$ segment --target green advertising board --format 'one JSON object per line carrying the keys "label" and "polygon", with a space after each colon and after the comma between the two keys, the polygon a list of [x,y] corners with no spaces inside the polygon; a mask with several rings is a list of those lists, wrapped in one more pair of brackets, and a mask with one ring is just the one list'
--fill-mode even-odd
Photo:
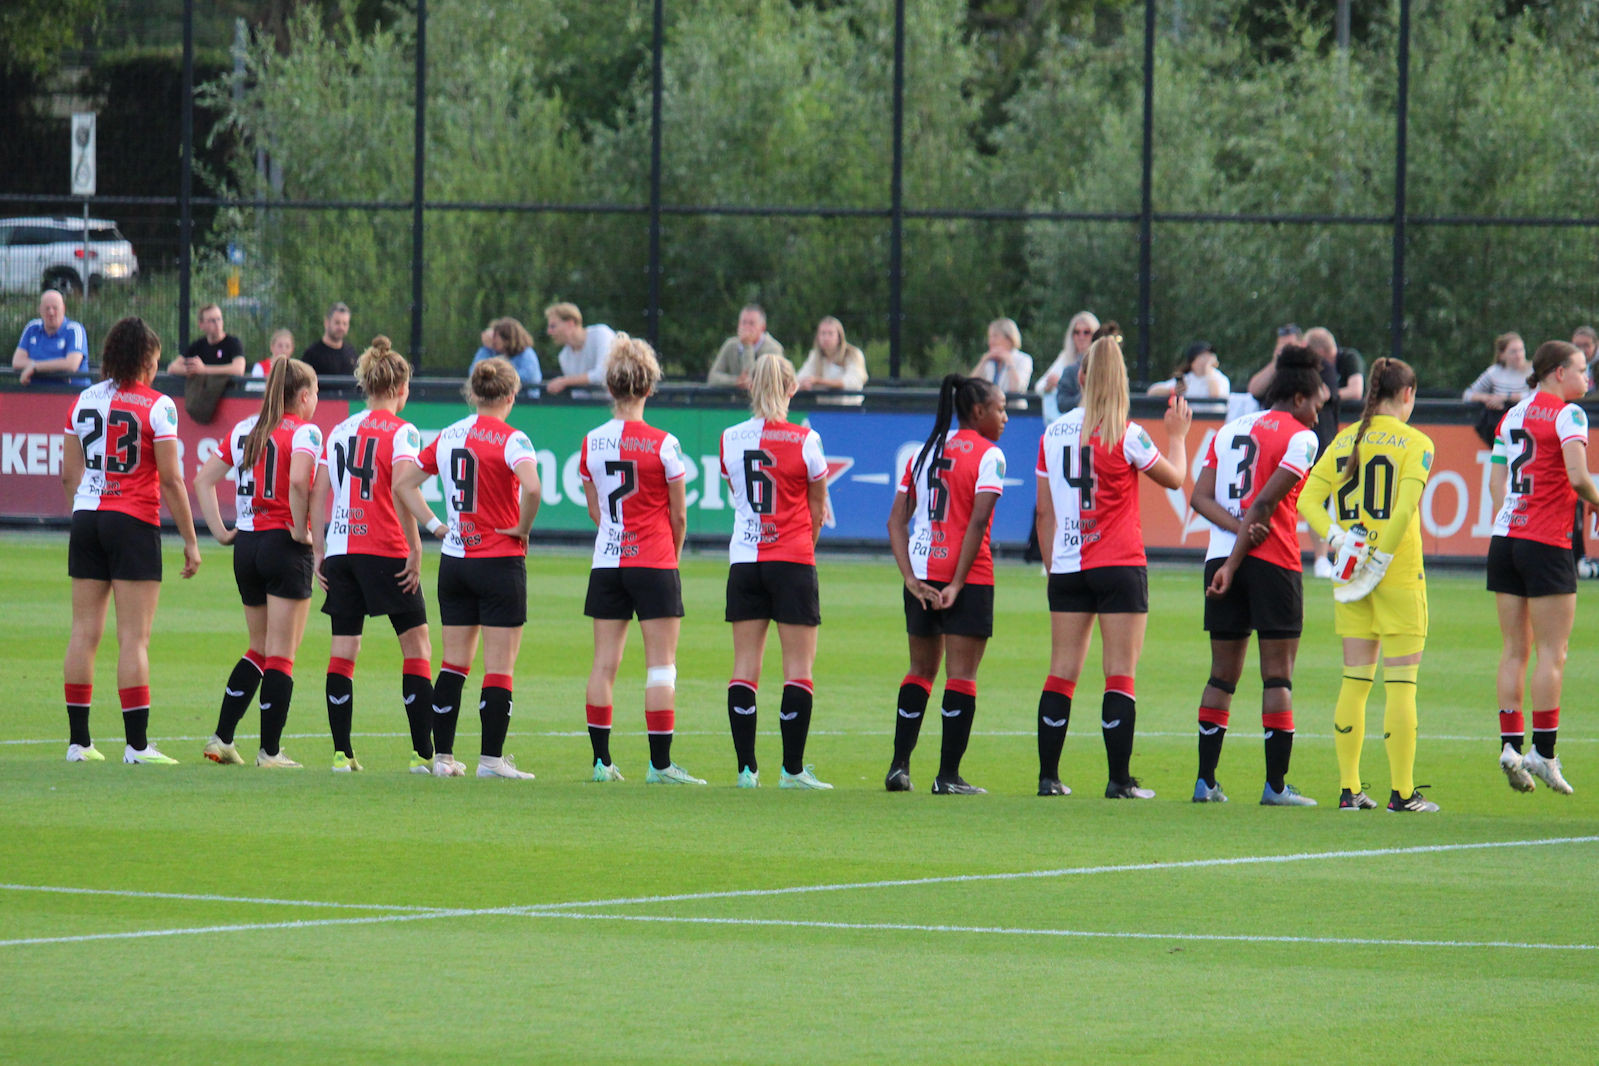
{"label": "green advertising board", "polygon": [[[543,530],[590,532],[595,528],[588,516],[582,482],[577,469],[584,435],[610,418],[607,406],[529,405],[514,407],[508,422],[528,434],[537,452],[543,496],[537,524]],[[722,431],[748,416],[739,409],[661,407],[647,410],[648,422],[678,436],[688,468],[687,481],[688,535],[732,534],[732,517],[720,471],[719,445]],[[402,416],[416,425],[427,442],[445,427],[471,413],[466,403],[412,402],[405,407]],[[443,503],[438,481],[435,477],[423,486],[424,497],[434,506]]]}

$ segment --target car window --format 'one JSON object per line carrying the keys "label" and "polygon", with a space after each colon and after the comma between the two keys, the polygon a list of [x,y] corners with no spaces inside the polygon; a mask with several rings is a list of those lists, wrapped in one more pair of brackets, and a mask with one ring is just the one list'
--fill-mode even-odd
{"label": "car window", "polygon": [[115,227],[90,227],[89,236],[90,241],[100,242],[121,241],[125,239]]}
{"label": "car window", "polygon": [[54,231],[45,227],[24,225],[16,227],[13,231],[11,245],[39,245],[51,243],[57,239]]}
{"label": "car window", "polygon": [[9,244],[12,230],[11,226],[0,226],[0,246],[4,246]]}

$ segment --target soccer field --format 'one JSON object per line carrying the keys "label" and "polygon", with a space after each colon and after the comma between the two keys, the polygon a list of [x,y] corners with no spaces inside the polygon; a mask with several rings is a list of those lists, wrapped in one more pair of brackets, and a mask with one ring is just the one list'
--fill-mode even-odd
{"label": "soccer field", "polygon": [[[1307,627],[1294,682],[1298,735],[1291,781],[1323,804],[1315,809],[1260,808],[1259,677],[1241,685],[1219,774],[1234,802],[1192,805],[1196,698],[1209,670],[1196,567],[1152,569],[1150,632],[1138,679],[1139,733],[1133,770],[1160,795],[1154,802],[1105,802],[1097,646],[1082,681],[1061,770],[1073,797],[1036,798],[1035,708],[1049,648],[1042,582],[1036,567],[999,564],[995,636],[980,674],[976,729],[963,774],[992,793],[974,798],[929,796],[939,737],[930,723],[912,766],[916,794],[884,793],[896,690],[907,663],[897,574],[889,563],[824,558],[812,760],[835,792],[778,792],[776,639],[767,660],[760,740],[766,786],[737,792],[724,701],[732,644],[721,614],[725,562],[714,553],[686,563],[675,755],[707,788],[645,788],[641,658],[635,637],[618,685],[613,751],[626,783],[592,785],[581,695],[592,651],[582,607],[587,555],[541,551],[529,563],[530,624],[517,672],[510,750],[536,782],[411,777],[396,646],[383,620],[372,623],[355,679],[357,775],[331,775],[321,679],[329,642],[324,618],[313,613],[285,744],[304,772],[214,766],[200,757],[227,671],[246,645],[227,552],[206,540],[201,575],[182,583],[173,540],[153,646],[151,737],[182,766],[122,766],[113,628],[99,653],[93,727],[106,764],[66,764],[60,666],[69,620],[65,533],[0,536],[0,672],[7,693],[0,728],[0,1062],[417,1061],[801,1062],[1584,1063],[1599,1045],[1599,732],[1593,720],[1595,596],[1583,588],[1567,680],[1560,749],[1576,795],[1513,794],[1497,769],[1493,683],[1499,638],[1480,575],[1433,575],[1432,635],[1421,677],[1417,779],[1444,808],[1437,816],[1339,812],[1330,723],[1340,664],[1326,584],[1307,581]],[[1364,774],[1373,796],[1387,797],[1379,682],[1369,706]],[[478,726],[468,710],[456,750],[472,763]],[[255,710],[240,727],[240,751],[254,754]]]}

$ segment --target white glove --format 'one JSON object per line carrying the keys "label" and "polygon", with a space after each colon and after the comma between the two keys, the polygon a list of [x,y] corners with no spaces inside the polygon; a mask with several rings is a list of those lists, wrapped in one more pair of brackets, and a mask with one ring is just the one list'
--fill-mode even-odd
{"label": "white glove", "polygon": [[1394,556],[1372,548],[1356,569],[1350,581],[1341,585],[1335,585],[1334,592],[1335,601],[1341,603],[1350,603],[1358,601],[1371,593],[1383,579]]}
{"label": "white glove", "polygon": [[1333,580],[1335,585],[1349,582],[1353,579],[1357,566],[1364,560],[1369,542],[1369,535],[1363,525],[1357,523],[1347,531],[1339,531],[1340,535],[1335,543],[1336,553],[1333,564]]}
{"label": "white glove", "polygon": [[1327,545],[1335,555],[1340,551],[1348,532],[1334,522],[1329,524],[1329,529],[1326,539]]}

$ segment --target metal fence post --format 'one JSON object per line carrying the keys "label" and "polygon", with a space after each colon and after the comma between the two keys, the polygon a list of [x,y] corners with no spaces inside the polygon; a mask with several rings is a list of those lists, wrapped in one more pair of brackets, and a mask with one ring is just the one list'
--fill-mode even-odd
{"label": "metal fence post", "polygon": [[651,152],[650,161],[648,236],[648,305],[646,311],[647,331],[650,344],[658,350],[660,345],[661,300],[661,231],[664,46],[664,0],[654,0],[653,11],[652,54]]}
{"label": "metal fence post", "polygon": [[1402,358],[1405,306],[1405,268],[1407,165],[1408,90],[1410,55],[1410,0],[1400,0],[1397,63],[1395,172],[1392,284],[1391,354],[1395,358]]}
{"label": "metal fence post", "polygon": [[1138,380],[1149,381],[1152,319],[1152,237],[1153,209],[1152,205],[1154,54],[1155,50],[1156,10],[1155,0],[1145,0],[1144,52],[1143,63],[1143,125],[1141,163],[1141,193],[1139,250],[1138,343]]}
{"label": "metal fence post", "polygon": [[904,218],[903,170],[904,108],[905,24],[905,0],[895,0],[894,49],[892,83],[892,141],[889,288],[889,308],[890,378],[897,380],[901,376],[902,344],[903,230]]}
{"label": "metal fence post", "polygon": [[194,13],[194,0],[185,0],[183,10],[181,133],[181,149],[179,207],[180,219],[178,338],[179,352],[188,348],[191,294],[192,196],[193,143],[194,45],[193,39]]}
{"label": "metal fence post", "polygon": [[415,368],[421,369],[424,354],[423,335],[424,291],[423,267],[424,251],[425,141],[426,99],[426,34],[428,18],[426,0],[416,0],[416,61],[414,99],[414,134],[412,224],[412,240],[411,359]]}

